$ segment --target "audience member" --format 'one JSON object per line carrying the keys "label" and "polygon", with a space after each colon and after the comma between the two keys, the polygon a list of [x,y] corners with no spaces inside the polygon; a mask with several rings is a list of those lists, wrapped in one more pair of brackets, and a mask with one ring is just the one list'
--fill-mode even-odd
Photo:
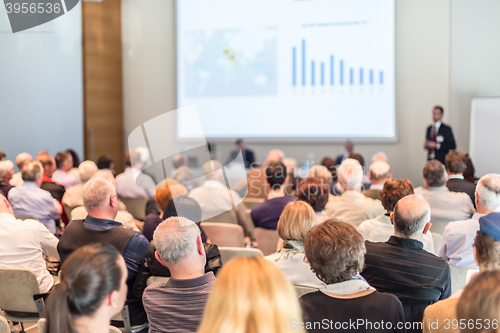
{"label": "audience member", "polygon": [[76,153],[73,149],[67,149],[66,152],[70,154],[72,157],[72,162],[73,160],[72,168],[67,172],[71,175],[76,178],[79,182],[81,181],[79,177],[78,166],[79,168],[80,163],[80,159]]}
{"label": "audience member", "polygon": [[184,154],[175,154],[172,159],[173,165],[175,169],[172,174],[171,178],[178,181],[185,186],[189,186],[188,190],[190,190],[198,185],[194,180],[194,176],[188,166],[188,157]]}
{"label": "audience member", "polygon": [[421,325],[425,308],[429,305],[439,300],[448,298],[451,294],[451,285],[450,268],[444,260],[424,250],[420,240],[430,227],[430,206],[423,198],[417,195],[410,195],[401,199],[397,202],[391,217],[394,227],[394,234],[386,243],[374,243],[366,241],[365,267],[361,274],[368,282],[380,292],[391,293],[397,296],[403,304],[406,322],[410,322],[412,327],[408,332],[421,332]]}
{"label": "audience member", "polygon": [[344,160],[349,158],[353,153],[354,149],[354,145],[352,141],[348,140],[346,140],[344,144],[344,153],[336,157],[336,165],[339,166]]}
{"label": "audience member", "polygon": [[475,177],[475,169],[471,159],[469,155],[467,153],[466,155],[466,168],[464,172],[463,171],[464,180],[476,184],[479,178]]}
{"label": "audience member", "polygon": [[241,152],[245,167],[246,169],[251,168],[257,166],[255,165],[256,161],[255,156],[253,150],[249,149],[243,139],[239,139],[234,143],[236,144],[238,148],[230,153],[227,163],[228,164],[235,160],[238,155]]}
{"label": "audience member", "polygon": [[10,184],[17,187],[17,186],[21,186],[23,183],[22,177],[21,175],[21,171],[24,165],[25,164],[29,162],[33,161],[33,159],[31,155],[25,152],[24,152],[17,155],[16,160],[16,164],[18,168],[19,172],[15,173],[10,181]]}
{"label": "audience member", "polygon": [[466,167],[466,155],[460,152],[456,151],[452,151],[446,155],[446,165],[447,171],[449,175],[448,179],[446,183],[446,187],[451,191],[456,192],[463,192],[469,195],[470,198],[473,203],[475,202],[474,196],[475,188],[475,184],[464,180],[463,172],[465,171]]}
{"label": "audience member", "polygon": [[[300,299],[305,324],[311,326],[308,332],[323,332],[324,327],[314,324],[327,322],[332,323],[329,330],[334,331],[334,323],[365,322],[384,322],[386,326],[376,331],[387,332],[406,332],[404,325],[405,319],[402,305],[396,296],[377,291],[364,280],[359,274],[363,267],[364,261],[364,255],[366,251],[363,238],[352,225],[334,219],[330,219],[312,228],[305,238],[305,252],[307,260],[316,276],[327,285],[324,289],[304,295]],[[373,328],[363,325],[351,331],[362,332],[372,332]],[[403,327],[397,327],[402,323]]]}
{"label": "audience member", "polygon": [[281,333],[304,332],[299,325],[301,314],[295,291],[279,268],[260,257],[239,257],[231,260],[220,271],[209,298],[198,333],[223,333],[228,332],[237,333]]}
{"label": "audience member", "polygon": [[[479,219],[480,230],[477,231],[473,246],[474,258],[475,262],[479,268],[479,272],[492,271],[496,271],[500,269],[500,213],[491,213]],[[424,314],[424,333],[451,331],[451,326],[448,330],[445,327],[447,319],[450,323],[457,319],[456,312],[457,303],[462,290],[459,290],[453,297],[436,303],[427,307]],[[436,323],[434,327],[429,324]]]}
{"label": "audience member", "polygon": [[354,159],[358,161],[360,164],[363,171],[363,176],[362,185],[363,183],[362,189],[363,191],[369,189],[371,185],[371,181],[369,177],[366,175],[364,175],[365,166],[365,162],[363,156],[360,154],[359,154],[355,153],[357,154],[352,154],[348,157],[351,159]]}
{"label": "audience member", "polygon": [[240,195],[244,196],[246,191],[246,198],[259,198],[266,199],[270,191],[270,186],[266,179],[267,178],[265,172],[266,168],[273,163],[278,163],[283,162],[284,157],[284,153],[279,150],[273,150],[268,153],[264,166],[253,168],[249,171],[246,180],[241,182],[236,185],[235,189]]}
{"label": "audience member", "polygon": [[468,195],[464,193],[451,192],[446,186],[447,174],[444,165],[437,160],[430,160],[425,165],[423,169],[423,175],[425,188],[419,187],[415,189],[415,193],[420,195],[430,204],[431,210],[431,222],[446,222],[469,219],[474,214],[474,207]]}
{"label": "audience member", "polygon": [[6,158],[6,154],[4,152],[0,151],[0,161],[2,161]]}
{"label": "audience member", "polygon": [[372,157],[370,163],[371,164],[375,162],[384,162],[388,163],[388,158],[386,154],[383,152],[382,151],[375,153]]}
{"label": "audience member", "polygon": [[6,198],[0,195],[0,268],[23,268],[32,270],[37,278],[41,293],[46,293],[53,287],[54,280],[47,270],[44,255],[59,260],[59,255],[56,248],[59,240],[47,230],[47,228],[37,221],[30,219],[22,220],[14,218],[14,213]]}
{"label": "audience member", "polygon": [[102,154],[98,159],[96,164],[98,169],[101,170],[105,170],[109,171],[114,175],[115,175],[114,162],[113,158],[109,155],[105,154]]}
{"label": "audience member", "polygon": [[[373,242],[387,242],[394,233],[394,227],[391,221],[390,216],[393,211],[396,204],[399,200],[409,195],[414,194],[413,186],[409,180],[395,180],[389,179],[384,185],[380,195],[382,204],[386,210],[386,213],[380,215],[374,219],[365,221],[358,226],[358,230],[366,240]],[[427,231],[421,240],[423,244],[423,249],[431,253],[434,253],[434,248],[433,239],[430,231]]]}
{"label": "audience member", "polygon": [[142,170],[145,164],[142,160],[141,153],[135,149],[126,153],[124,163],[126,168],[124,172],[116,176],[116,186],[118,195],[125,198],[139,198],[154,197],[155,193],[156,184],[150,176],[143,173]]}
{"label": "audience member", "polygon": [[89,181],[93,174],[97,172],[98,169],[96,165],[93,161],[85,161],[80,164],[78,168],[79,176],[81,183],[68,189],[65,193],[62,199],[62,202],[70,211],[75,208],[83,205],[83,186]]}
{"label": "audience member", "polygon": [[343,162],[338,169],[338,180],[344,190],[342,196],[334,196],[330,198],[325,208],[325,213],[330,217],[341,219],[357,227],[362,222],[368,219],[372,219],[384,213],[384,208],[379,200],[375,200],[364,196],[361,192],[363,173],[362,167],[357,160],[349,158]]}
{"label": "audience member", "polygon": [[278,266],[292,284],[298,286],[303,286],[315,288],[320,288],[324,287],[324,283],[319,280],[311,270],[309,266],[304,260],[305,255],[304,250],[304,241],[307,233],[313,226],[317,224],[314,211],[310,205],[302,201],[288,203],[283,211],[279,220],[277,228],[280,238],[284,241],[283,248],[273,254],[267,256],[264,258]]}
{"label": "audience member", "polygon": [[273,163],[266,167],[266,179],[270,186],[270,191],[265,201],[262,203],[254,207],[251,212],[251,216],[255,227],[275,230],[277,227],[278,221],[284,208],[288,203],[296,200],[294,197],[286,196],[284,190],[288,181],[288,174],[285,165],[281,162],[277,163]]}
{"label": "audience member", "polygon": [[1,193],[0,194],[2,194],[7,197],[8,193],[14,186],[9,183],[13,176],[14,172],[13,168],[14,166],[13,162],[9,160],[2,160],[4,161],[0,161],[0,189]]}
{"label": "audience member", "polygon": [[206,256],[202,242],[199,228],[194,222],[182,217],[170,217],[159,225],[154,234],[154,241],[156,248],[155,256],[157,260],[169,269],[171,276],[167,283],[156,282],[150,285],[144,290],[143,301],[148,317],[151,332],[192,332],[196,331],[201,321],[206,301],[216,278],[212,272],[205,273]]}
{"label": "audience member", "polygon": [[456,144],[451,127],[443,123],[442,120],[444,111],[443,107],[436,105],[432,112],[432,116],[433,124],[427,127],[426,134],[426,138],[424,146],[428,151],[428,160],[436,159],[445,165],[445,157],[450,150],[456,149]]}
{"label": "audience member", "polygon": [[443,258],[451,265],[473,269],[478,269],[474,260],[473,251],[474,236],[479,229],[480,225],[479,221],[482,216],[495,212],[500,212],[500,175],[496,174],[487,174],[480,179],[476,187],[475,198],[477,213],[474,214],[471,219],[460,221],[451,222],[444,229],[442,242],[437,254]]}
{"label": "audience member", "polygon": [[[222,178],[222,166],[219,161],[212,160],[207,162],[203,165],[205,180],[203,185],[192,190],[188,195],[199,203],[202,209],[202,219],[205,220],[223,213],[229,211],[235,212],[237,221],[245,230],[245,234],[253,239],[253,232],[254,226],[251,220],[245,214],[246,208],[239,195],[234,191],[228,188],[221,182]],[[233,206],[233,201],[235,205]]]}
{"label": "audience member", "polygon": [[367,176],[370,178],[371,184],[370,188],[364,191],[363,194],[369,198],[376,199],[380,200],[380,193],[383,188],[386,181],[391,178],[391,170],[389,164],[386,162],[380,161],[376,161],[370,164],[370,170]]}
{"label": "audience member", "polygon": [[340,186],[340,184],[338,184],[337,175],[337,166],[336,162],[333,158],[329,157],[325,157],[321,162],[321,165],[327,168],[330,172],[332,180],[331,184],[329,185],[330,189],[330,193],[333,195],[340,195],[342,194],[342,190]]}
{"label": "audience member", "polygon": [[303,180],[299,183],[299,187],[297,191],[297,199],[305,202],[309,204],[314,210],[317,223],[321,223],[328,218],[324,211],[326,205],[330,197],[328,185],[318,178],[308,178]]}
{"label": "audience member", "polygon": [[287,171],[288,177],[287,185],[285,187],[284,192],[285,190],[285,195],[290,196],[295,196],[296,194],[296,190],[301,179],[297,174],[297,163],[295,159],[288,157],[290,158],[285,158],[283,159],[283,163],[285,166]]}
{"label": "audience member", "polygon": [[119,206],[115,186],[107,180],[99,178],[95,178],[88,181],[83,188],[83,196],[84,206],[89,215],[83,220],[74,220],[67,225],[58,245],[58,251],[63,265],[67,257],[76,250],[86,245],[97,242],[109,242],[122,254],[125,259],[128,271],[127,283],[128,287],[127,299],[131,301],[129,305],[130,315],[132,325],[139,325],[146,322],[146,316],[141,302],[133,297],[132,287],[139,269],[143,264],[149,243],[145,237],[140,233],[123,227],[121,223],[114,221]]}
{"label": "audience member", "polygon": [[36,160],[40,162],[43,168],[43,172],[42,183],[41,188],[49,192],[52,196],[54,198],[59,202],[61,202],[65,192],[65,188],[61,185],[52,180],[52,176],[55,171],[56,164],[54,158],[45,152],[41,152],[37,155]]}
{"label": "audience member", "polygon": [[58,201],[53,198],[49,192],[40,188],[42,183],[43,171],[42,165],[37,161],[33,161],[24,164],[22,172],[23,185],[12,189],[9,192],[8,200],[12,206],[15,216],[24,217],[37,218],[51,233],[56,234],[56,225],[55,220],[59,218],[62,213],[62,207]]}
{"label": "audience member", "polygon": [[53,173],[52,177],[53,181],[57,183],[62,185],[67,190],[72,187],[77,185],[81,182],[77,178],[72,175],[68,173],[73,167],[73,162],[72,155],[67,152],[58,152],[55,159],[56,165],[56,169]]}
{"label": "audience member", "polygon": [[[494,270],[481,273],[474,277],[464,290],[457,304],[457,316],[460,320],[459,323],[453,323],[451,327],[457,331],[459,327],[461,333],[473,333],[494,332],[498,332],[498,327],[500,308],[500,270]],[[464,322],[468,324],[463,325]]]}
{"label": "audience member", "polygon": [[149,241],[153,240],[153,235],[154,231],[158,225],[162,222],[162,216],[167,206],[173,198],[186,195],[188,193],[187,189],[176,180],[170,179],[172,180],[165,180],[159,183],[156,187],[156,191],[154,199],[157,209],[156,211],[153,211],[146,215],[142,232]]}
{"label": "audience member", "polygon": [[47,321],[46,332],[55,333],[84,333],[109,332],[109,323],[111,318],[119,313],[125,302],[127,291],[126,279],[127,273],[124,259],[112,245],[92,244],[81,248],[74,252],[62,266],[61,275],[61,281],[50,294],[46,302],[46,315]]}

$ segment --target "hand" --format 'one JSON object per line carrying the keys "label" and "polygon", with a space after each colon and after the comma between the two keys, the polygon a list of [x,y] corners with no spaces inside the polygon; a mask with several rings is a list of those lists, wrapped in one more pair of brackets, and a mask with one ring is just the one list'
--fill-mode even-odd
{"label": "hand", "polygon": [[425,145],[425,147],[431,149],[435,149],[437,147],[437,143],[433,141],[429,140],[426,140]]}

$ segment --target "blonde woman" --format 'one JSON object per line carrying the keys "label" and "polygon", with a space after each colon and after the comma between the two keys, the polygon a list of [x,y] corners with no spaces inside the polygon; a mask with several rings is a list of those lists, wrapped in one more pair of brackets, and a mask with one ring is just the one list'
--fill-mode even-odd
{"label": "blonde woman", "polygon": [[277,252],[264,258],[278,266],[293,285],[320,288],[326,286],[316,276],[311,270],[309,265],[304,260],[304,241],[307,233],[317,222],[315,213],[312,207],[307,203],[303,201],[298,201],[287,204],[279,220],[277,228],[278,233],[283,242],[283,247]]}
{"label": "blonde woman", "polygon": [[260,257],[238,257],[225,264],[219,273],[207,303],[202,322],[197,333],[285,333],[302,332],[299,325],[302,321],[297,296],[293,287],[277,267]]}

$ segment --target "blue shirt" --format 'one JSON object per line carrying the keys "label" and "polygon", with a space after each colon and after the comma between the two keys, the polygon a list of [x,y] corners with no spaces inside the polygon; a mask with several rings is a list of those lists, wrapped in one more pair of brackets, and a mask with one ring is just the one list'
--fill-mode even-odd
{"label": "blue shirt", "polygon": [[33,182],[28,181],[24,181],[23,185],[10,190],[8,194],[8,200],[13,209],[15,216],[36,218],[43,224],[44,224],[51,233],[55,234],[56,230],[55,219],[59,219],[59,215],[56,215],[57,211],[55,204],[56,201],[48,191],[41,189],[38,185]]}
{"label": "blue shirt", "polygon": [[[124,257],[128,271],[128,276],[127,280],[135,279],[138,271],[143,264],[149,244],[149,241],[140,233],[138,232],[133,235],[126,247],[124,253]],[[118,222],[110,220],[96,218],[88,215],[83,222],[83,226],[88,229],[98,231],[102,231],[110,229],[115,226],[122,226],[122,224]]]}
{"label": "blue shirt", "polygon": [[296,197],[285,196],[268,200],[254,207],[251,212],[251,216],[254,223],[255,227],[258,227],[268,229],[272,229],[276,230],[279,219],[286,205],[291,202],[296,201]]}

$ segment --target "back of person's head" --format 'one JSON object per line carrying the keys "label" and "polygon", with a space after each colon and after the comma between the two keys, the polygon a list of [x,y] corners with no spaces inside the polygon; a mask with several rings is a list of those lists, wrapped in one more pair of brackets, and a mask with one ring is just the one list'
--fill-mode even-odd
{"label": "back of person's head", "polygon": [[156,189],[155,196],[155,200],[161,210],[164,212],[169,202],[174,198],[182,195],[186,195],[188,192],[186,188],[176,180],[172,179],[164,180],[157,184]]}
{"label": "back of person's head", "polygon": [[265,161],[265,165],[269,165],[272,163],[278,163],[282,162],[285,157],[285,155],[282,150],[278,150],[274,149],[276,150],[271,150],[268,154]]}
{"label": "back of person's head", "polygon": [[301,314],[295,290],[283,273],[277,266],[261,257],[237,257],[225,264],[219,272],[205,309],[202,322],[197,333],[284,333],[301,332],[301,329],[292,329],[290,322],[294,319],[300,322]]}
{"label": "back of person's head", "polygon": [[38,161],[32,161],[24,164],[23,168],[21,171],[21,175],[23,180],[25,181],[36,182],[39,177],[40,179],[43,175],[43,169],[42,164]]}
{"label": "back of person's head", "polygon": [[195,199],[191,198],[186,195],[182,195],[174,198],[167,205],[163,215],[163,220],[173,217],[178,216],[186,218],[191,221],[197,223],[201,222],[202,218],[202,210],[200,205]]}
{"label": "back of person's head", "polygon": [[97,168],[101,170],[102,169],[112,169],[112,165],[114,164],[114,160],[113,159],[110,155],[104,154],[100,156],[97,161]]}
{"label": "back of person's head", "polygon": [[500,174],[487,174],[480,179],[477,184],[476,189],[478,200],[479,205],[484,209],[495,212],[500,211]]}
{"label": "back of person's head", "polygon": [[279,219],[277,227],[278,234],[282,240],[304,241],[307,233],[317,222],[315,212],[309,204],[303,201],[294,201],[296,202],[291,202],[286,205]]}
{"label": "back of person's head", "polygon": [[215,160],[211,160],[203,164],[203,173],[205,177],[206,180],[221,180],[222,178],[222,169],[223,167],[221,163]]}
{"label": "back of person's head", "polygon": [[471,159],[469,155],[467,153],[466,155],[466,168],[464,172],[463,171],[464,180],[468,181],[469,182],[474,183],[476,179],[475,178],[475,169]]}
{"label": "back of person's head", "polygon": [[388,164],[388,158],[386,154],[384,152],[380,151],[380,152],[375,153],[371,158],[370,164],[378,161],[387,162]]}
{"label": "back of person's head", "polygon": [[[82,247],[72,253],[63,264],[61,270],[61,282],[55,285],[46,302],[46,315],[47,321],[46,332],[55,333],[78,333],[73,320],[83,317],[93,317],[103,304],[111,306],[113,310],[116,309],[115,314],[120,311],[125,301],[127,287],[125,283],[127,276],[127,272],[124,260],[113,245],[96,243]],[[108,298],[113,303],[108,305]]]}
{"label": "back of person's head", "polygon": [[461,174],[465,171],[466,167],[466,155],[458,151],[452,151],[447,154],[445,158],[446,168],[447,168],[449,173],[454,174]]}
{"label": "back of person's head", "polygon": [[362,168],[364,168],[365,164],[365,162],[363,156],[359,154],[355,153],[356,154],[350,154],[349,157],[350,159],[354,159],[358,161]]}
{"label": "back of person's head", "polygon": [[361,165],[358,161],[354,159],[348,158],[343,161],[340,165],[337,171],[338,179],[340,182],[346,189],[351,190],[356,189],[361,187],[363,179],[363,170]]}
{"label": "back of person's head", "polygon": [[332,182],[337,180],[337,171],[336,160],[330,157],[326,157],[321,161],[321,165],[325,167],[329,170],[332,180]]}
{"label": "back of person's head", "polygon": [[185,260],[197,253],[197,238],[201,236],[200,230],[194,222],[184,217],[173,216],[168,218],[158,225],[153,235],[153,239],[158,255],[165,264],[179,265]]}
{"label": "back of person's head", "polygon": [[266,176],[267,181],[272,189],[279,189],[285,182],[287,178],[288,174],[285,166],[282,162],[278,162],[276,163],[272,163],[267,166],[265,170]]}
{"label": "back of person's head", "polygon": [[109,203],[110,197],[116,195],[116,190],[113,184],[106,180],[101,178],[93,178],[86,183],[83,188],[83,201],[85,209],[89,212],[94,210],[103,208],[107,207]]}
{"label": "back of person's head", "polygon": [[375,161],[377,162],[373,162],[370,166],[369,176],[372,181],[383,181],[388,179],[391,175],[391,171],[390,166],[387,162],[381,161]]}
{"label": "back of person's head", "polygon": [[282,162],[285,166],[287,170],[287,171],[290,175],[291,173],[296,171],[297,167],[297,162],[294,158],[288,157],[286,158],[284,158]]}
{"label": "back of person's head", "polygon": [[78,170],[81,182],[85,183],[90,180],[90,179],[94,173],[98,171],[98,167],[96,165],[93,161],[88,160],[83,162],[79,165]]}
{"label": "back of person's head", "polygon": [[395,231],[406,238],[417,238],[423,231],[427,223],[430,222],[430,206],[424,198],[418,195],[412,194],[401,199],[396,203],[393,214],[393,220]]}
{"label": "back of person's head", "polygon": [[7,156],[4,152],[0,151],[0,161],[2,161],[5,157],[6,159],[6,155]]}
{"label": "back of person's head", "polygon": [[482,216],[479,220],[479,224],[480,228],[477,232],[474,242],[475,256],[476,262],[481,270],[496,270],[500,269],[500,213],[495,212]]}
{"label": "back of person's head", "polygon": [[298,200],[306,202],[317,212],[323,211],[328,201],[329,197],[329,187],[318,178],[306,178],[299,183],[296,195]]}
{"label": "back of person's head", "polygon": [[33,159],[31,155],[28,153],[24,152],[19,154],[16,156],[16,164],[19,170],[20,171],[23,167],[24,164],[28,162],[31,162]]}
{"label": "back of person's head", "polygon": [[96,172],[94,172],[90,178],[91,179],[102,179],[106,180],[112,184],[114,187],[116,183],[116,181],[113,175],[109,170],[103,170],[105,169],[101,170],[97,170]]}
{"label": "back of person's head", "polygon": [[175,169],[176,169],[182,166],[187,165],[187,158],[185,155],[181,154],[177,154],[172,157],[172,162]]}
{"label": "back of person's head", "polygon": [[333,181],[330,170],[326,167],[322,165],[313,165],[309,170],[308,177],[313,178],[319,178],[323,183],[328,185],[332,183]]}
{"label": "back of person's head", "polygon": [[63,151],[65,152],[58,152],[55,157],[56,164],[56,168],[58,169],[62,169],[63,168],[65,163],[70,159],[71,155],[67,152]]}
{"label": "back of person's head", "polygon": [[51,167],[54,166],[54,158],[49,154],[45,152],[42,152],[37,155],[36,160],[40,162],[43,168],[47,167]]}
{"label": "back of person's head", "polygon": [[73,162],[72,167],[77,168],[80,164],[80,160],[76,152],[72,149],[67,149],[66,152],[70,154]]}
{"label": "back of person's head", "polygon": [[414,194],[414,189],[410,181],[406,179],[400,180],[390,179],[386,181],[382,190],[380,193],[380,199],[385,209],[389,212],[394,211],[394,207],[399,200],[409,195]]}
{"label": "back of person's head", "polygon": [[355,227],[345,222],[334,219],[329,219],[315,226],[307,234],[304,246],[305,256],[313,271],[320,280],[327,284],[331,284],[345,281],[350,279],[357,275],[363,269],[364,261],[364,257],[366,250],[363,236],[357,231]]}
{"label": "back of person's head", "polygon": [[440,161],[436,160],[429,160],[425,165],[423,169],[423,177],[429,187],[437,187],[444,186],[446,182],[447,178],[445,167]]}
{"label": "back of person's head", "polygon": [[457,317],[460,322],[465,321],[465,323],[472,323],[472,325],[460,325],[460,332],[465,333],[475,333],[498,332],[498,325],[500,309],[500,270],[489,271],[481,272],[474,276],[464,289],[457,304],[456,313]]}
{"label": "back of person's head", "polygon": [[11,175],[14,167],[14,163],[12,161],[8,160],[2,160],[4,161],[0,161],[0,181],[3,181],[5,176],[7,175]]}

